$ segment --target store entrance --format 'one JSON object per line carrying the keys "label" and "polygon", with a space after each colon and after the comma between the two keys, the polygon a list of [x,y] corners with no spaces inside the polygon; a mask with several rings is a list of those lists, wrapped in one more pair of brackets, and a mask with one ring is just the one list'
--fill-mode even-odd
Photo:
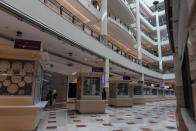
{"label": "store entrance", "polygon": [[77,83],[69,83],[69,90],[68,97],[71,98],[76,98],[77,87]]}
{"label": "store entrance", "polygon": [[66,75],[61,74],[53,72],[45,72],[44,74],[44,78],[45,84],[43,84],[42,91],[42,99],[45,100],[48,92],[51,90],[52,92],[52,90],[56,90],[57,94],[56,102],[58,103],[59,102],[65,102],[67,101],[67,97],[68,81],[68,76]]}
{"label": "store entrance", "polygon": [[187,45],[185,48],[185,49],[183,61],[182,66],[182,72],[183,86],[184,92],[185,106],[189,111],[190,115],[194,117],[194,113],[195,115],[194,111],[193,96],[192,88],[190,72],[189,56]]}

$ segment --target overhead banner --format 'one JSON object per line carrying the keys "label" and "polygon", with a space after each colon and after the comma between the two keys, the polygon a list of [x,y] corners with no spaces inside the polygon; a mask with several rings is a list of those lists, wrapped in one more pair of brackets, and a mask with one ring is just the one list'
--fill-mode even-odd
{"label": "overhead banner", "polygon": [[41,47],[41,41],[34,41],[30,40],[16,39],[15,41],[14,48],[23,49],[32,50],[36,50],[40,51]]}
{"label": "overhead banner", "polygon": [[104,68],[102,67],[92,67],[92,72],[104,72]]}
{"label": "overhead banner", "polygon": [[131,80],[130,76],[123,76],[123,80]]}

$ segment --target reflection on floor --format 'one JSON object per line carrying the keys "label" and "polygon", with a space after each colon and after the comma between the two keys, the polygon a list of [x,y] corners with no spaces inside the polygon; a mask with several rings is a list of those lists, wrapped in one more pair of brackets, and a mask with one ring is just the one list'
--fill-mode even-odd
{"label": "reflection on floor", "polygon": [[57,109],[48,110],[43,113],[42,119],[38,127],[37,131],[177,131],[176,124],[175,115],[176,105],[175,101],[162,101],[160,102],[147,103],[144,105],[135,105],[129,108],[125,108],[107,107],[105,114],[79,114],[74,111],[72,107],[62,108],[63,109],[55,108]]}

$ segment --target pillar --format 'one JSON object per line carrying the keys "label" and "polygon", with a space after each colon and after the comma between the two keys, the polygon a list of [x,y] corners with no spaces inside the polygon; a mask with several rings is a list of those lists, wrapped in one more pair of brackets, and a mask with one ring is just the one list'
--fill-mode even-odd
{"label": "pillar", "polygon": [[162,61],[162,56],[161,43],[160,32],[159,19],[159,14],[157,9],[156,14],[156,22],[157,32],[157,36],[158,50],[159,64],[159,69],[162,73],[163,70]]}
{"label": "pillar", "polygon": [[106,58],[105,61],[105,83],[106,97],[107,101],[109,97],[109,76],[110,75],[109,71],[110,73],[109,68],[110,70],[109,62],[109,58]]}
{"label": "pillar", "polygon": [[175,74],[176,86],[175,84],[176,88],[176,93],[177,107],[181,108],[184,107],[184,98],[183,83],[182,77],[181,66],[180,59],[178,55],[178,53],[174,53],[173,58],[174,56],[174,64]]}
{"label": "pillar", "polygon": [[102,13],[101,20],[101,35],[103,36],[103,40],[104,44],[107,44],[107,0],[102,0],[101,15]]}
{"label": "pillar", "polygon": [[142,64],[142,53],[141,48],[142,50],[141,43],[141,35],[140,20],[140,10],[139,1],[141,0],[136,0],[136,21],[137,35],[137,40],[138,54],[138,59],[140,64]]}

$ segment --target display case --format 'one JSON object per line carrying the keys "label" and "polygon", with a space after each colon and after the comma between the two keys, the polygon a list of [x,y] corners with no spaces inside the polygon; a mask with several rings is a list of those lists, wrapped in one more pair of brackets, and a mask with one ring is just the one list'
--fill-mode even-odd
{"label": "display case", "polygon": [[143,82],[139,82],[141,81],[137,82],[132,82],[130,83],[133,91],[133,103],[136,104],[145,104],[146,102],[144,95],[144,89],[143,85],[144,87]]}
{"label": "display case", "polygon": [[34,51],[18,49],[0,48],[0,124],[0,129],[5,130],[34,130],[38,123],[40,118],[40,114],[47,102],[42,102],[41,99],[42,75],[42,68],[40,65],[40,61],[42,58],[42,53],[38,51]]}
{"label": "display case", "polygon": [[[77,85],[78,85],[77,89],[77,93],[76,108],[80,113],[104,113],[105,111],[105,100],[102,100],[102,90],[103,86],[102,83],[102,79],[103,73],[91,72],[79,72],[81,73],[77,73]],[[86,108],[87,107],[89,108]]]}
{"label": "display case", "polygon": [[165,89],[165,99],[168,100],[175,100],[176,99],[175,92],[173,89]]}
{"label": "display case", "polygon": [[143,92],[146,102],[152,102],[152,87],[146,85],[142,86],[144,87],[144,94]]}
{"label": "display case", "polygon": [[132,106],[133,102],[132,101],[132,90],[130,84],[129,85],[130,80],[113,79],[110,79],[109,82],[110,83],[109,90],[109,95],[110,93],[109,100],[109,105],[116,106]]}
{"label": "display case", "polygon": [[158,88],[158,96],[160,101],[161,101],[165,100],[164,93],[164,88],[160,88],[162,87]]}
{"label": "display case", "polygon": [[153,87],[152,90],[152,101],[159,101],[160,99],[158,95],[158,87]]}

